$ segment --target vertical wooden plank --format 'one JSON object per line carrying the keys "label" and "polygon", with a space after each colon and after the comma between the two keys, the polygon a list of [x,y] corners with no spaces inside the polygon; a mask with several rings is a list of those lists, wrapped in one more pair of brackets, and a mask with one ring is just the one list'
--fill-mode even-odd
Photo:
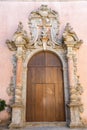
{"label": "vertical wooden plank", "polygon": [[64,94],[63,81],[62,69],[60,68],[58,68],[58,89],[60,96],[59,100],[59,104],[60,108],[59,106],[59,111],[60,115],[59,113],[60,119],[60,121],[64,121],[65,119],[65,112],[64,99]]}
{"label": "vertical wooden plank", "polygon": [[36,84],[35,88],[36,86],[36,100],[35,104],[36,108],[35,113],[36,111],[35,116],[35,121],[39,122],[42,121],[43,121],[43,114],[42,116],[43,110],[43,106],[42,102],[43,98],[43,93],[42,89],[43,85],[41,84]]}
{"label": "vertical wooden plank", "polygon": [[57,67],[62,66],[62,64],[60,60],[57,55],[53,54],[55,53],[45,52],[45,56],[46,66],[56,66],[54,67],[59,66]]}
{"label": "vertical wooden plank", "polygon": [[31,119],[31,114],[28,113],[31,113],[31,99],[32,95],[31,90],[32,92],[31,87],[32,83],[31,82],[31,76],[32,78],[31,74],[32,74],[30,67],[28,70],[27,86],[28,86],[27,89],[27,97],[26,101],[27,99],[26,106],[27,106],[26,109],[26,121],[30,121]]}
{"label": "vertical wooden plank", "polygon": [[32,67],[36,66],[34,67],[38,66],[36,67],[41,66],[45,66],[45,56],[44,52],[40,52],[38,53],[31,58],[29,62],[28,67],[30,66],[34,66]]}
{"label": "vertical wooden plank", "polygon": [[30,112],[31,117],[31,121],[35,121],[36,108],[36,104],[35,106],[36,102],[36,87],[34,83],[32,85],[32,89],[31,94],[32,94],[31,107],[31,114]]}
{"label": "vertical wooden plank", "polygon": [[47,106],[46,109],[47,117],[47,121],[55,121],[55,88],[54,84],[47,84],[46,87],[47,87],[46,90],[46,102]]}
{"label": "vertical wooden plank", "polygon": [[46,121],[46,115],[47,117],[46,112],[46,106],[47,108],[46,101],[46,84],[43,84],[43,114],[42,112],[43,117],[43,121]]}

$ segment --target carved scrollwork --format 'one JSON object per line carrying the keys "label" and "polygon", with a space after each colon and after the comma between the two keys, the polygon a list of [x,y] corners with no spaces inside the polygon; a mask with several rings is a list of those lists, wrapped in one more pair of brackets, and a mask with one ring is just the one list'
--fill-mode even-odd
{"label": "carved scrollwork", "polygon": [[50,9],[46,6],[48,5],[42,5],[38,10],[31,12],[30,16],[29,17],[29,22],[30,38],[30,45],[33,46],[41,46],[43,45],[43,41],[44,39],[46,40],[46,44],[49,46],[54,45],[52,46],[57,45],[61,44],[60,43],[58,39],[59,29],[59,18],[58,13],[53,10]]}
{"label": "carved scrollwork", "polygon": [[79,40],[76,34],[73,30],[73,29],[68,22],[65,27],[65,29],[63,35],[63,39],[66,41],[79,41]]}
{"label": "carved scrollwork", "polygon": [[76,34],[73,30],[73,29],[68,22],[65,27],[65,29],[63,33],[63,42],[67,44],[71,44],[75,47],[73,48],[79,49],[79,48],[83,42],[81,39],[80,41]]}
{"label": "carved scrollwork", "polygon": [[[83,86],[82,88],[81,84],[79,80],[79,76],[77,74],[77,61],[76,54],[72,56],[73,64],[74,70],[74,74],[75,86],[70,88],[70,103],[74,105],[72,106],[77,106],[78,108],[79,114],[81,113],[82,113],[84,109],[83,110],[83,105],[81,100],[81,96],[83,92]],[[81,116],[79,115],[80,116],[81,119]]]}
{"label": "carved scrollwork", "polygon": [[9,50],[14,51],[18,50],[17,49],[16,45],[15,45],[14,41],[11,41],[7,39],[6,41],[7,47],[8,45]]}
{"label": "carved scrollwork", "polygon": [[23,31],[23,26],[22,22],[19,22],[17,30],[14,35],[13,40],[15,42],[16,46],[20,45],[18,46],[23,45],[25,46],[23,47],[26,47],[29,41],[29,39],[26,31],[24,29]]}

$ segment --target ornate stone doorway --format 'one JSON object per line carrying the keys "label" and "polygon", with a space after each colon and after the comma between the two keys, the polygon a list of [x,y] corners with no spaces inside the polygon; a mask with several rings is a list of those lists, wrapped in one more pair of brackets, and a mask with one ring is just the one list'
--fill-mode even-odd
{"label": "ornate stone doorway", "polygon": [[[27,66],[29,61],[31,61],[32,57],[37,54],[42,52],[46,53],[47,52],[54,53],[61,60],[62,66],[63,75],[64,87],[64,99],[66,120],[66,124],[71,127],[78,127],[83,125],[81,119],[80,113],[82,112],[82,106],[80,94],[82,93],[82,89],[79,81],[79,77],[77,74],[77,56],[76,58],[77,51],[82,43],[82,41],[78,39],[77,35],[76,34],[70,26],[69,23],[66,26],[61,39],[59,40],[58,36],[59,32],[59,18],[58,13],[53,10],[49,9],[46,5],[42,5],[40,8],[30,14],[29,19],[29,25],[30,37],[27,33],[23,28],[23,26],[21,22],[19,23],[17,31],[14,34],[12,41],[7,40],[7,44],[9,49],[16,52],[15,57],[15,64],[14,68],[16,72],[13,76],[13,85],[13,89],[10,88],[10,90],[14,90],[13,93],[13,99],[12,112],[12,119],[10,127],[21,127],[25,125],[26,123],[26,111],[27,113],[26,105],[27,99],[26,101],[27,92],[26,94],[27,86],[27,73],[28,69]],[[53,86],[50,85],[50,88],[53,89]],[[38,87],[36,88],[39,88],[39,84]]]}
{"label": "ornate stone doorway", "polygon": [[60,60],[57,56],[50,52],[44,51],[38,53],[31,58],[28,64],[27,79],[27,93],[26,110],[26,121],[29,122],[46,122],[65,121],[65,112],[64,95],[63,80],[62,65]]}

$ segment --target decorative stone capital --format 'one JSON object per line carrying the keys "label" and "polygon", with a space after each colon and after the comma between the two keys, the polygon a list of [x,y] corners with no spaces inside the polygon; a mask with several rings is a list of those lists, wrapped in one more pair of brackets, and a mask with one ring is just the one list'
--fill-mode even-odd
{"label": "decorative stone capital", "polygon": [[20,46],[17,48],[16,56],[17,60],[19,58],[23,58],[23,51],[24,53],[23,48],[24,47]]}
{"label": "decorative stone capital", "polygon": [[6,43],[8,47],[11,51],[16,51],[18,47],[22,47],[24,50],[26,48],[29,41],[29,39],[27,35],[27,33],[24,29],[23,31],[23,24],[20,22],[19,22],[17,30],[14,34],[13,37],[12,41],[7,40]]}
{"label": "decorative stone capital", "polygon": [[82,40],[79,40],[76,34],[73,30],[73,29],[68,22],[65,27],[65,29],[63,35],[63,41],[66,47],[69,48],[67,47],[72,47],[72,49],[79,49],[79,48],[83,42]]}

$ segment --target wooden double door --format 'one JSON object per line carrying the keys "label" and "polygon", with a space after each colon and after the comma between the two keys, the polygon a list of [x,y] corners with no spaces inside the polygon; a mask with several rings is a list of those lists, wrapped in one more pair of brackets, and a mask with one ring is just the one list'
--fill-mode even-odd
{"label": "wooden double door", "polygon": [[63,82],[62,65],[59,58],[54,54],[49,52],[41,52],[32,57],[28,64],[27,81],[27,92],[26,109],[26,121],[29,122],[48,122],[61,121],[65,121],[65,115],[64,98]]}

